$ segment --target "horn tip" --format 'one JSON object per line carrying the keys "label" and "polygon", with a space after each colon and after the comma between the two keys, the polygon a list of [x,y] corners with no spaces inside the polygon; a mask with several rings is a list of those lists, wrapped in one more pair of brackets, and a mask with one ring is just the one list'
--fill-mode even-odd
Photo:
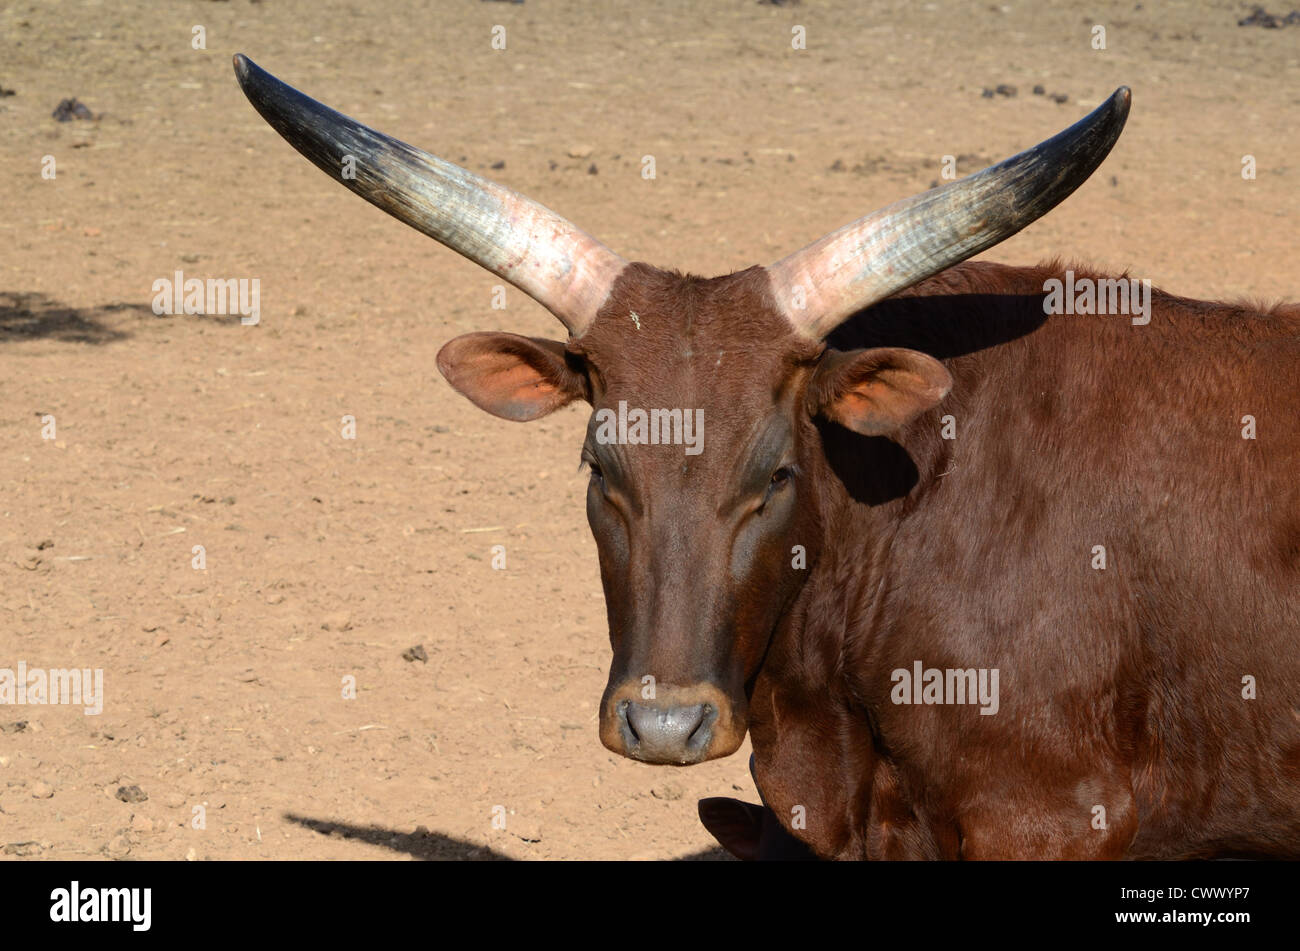
{"label": "horn tip", "polygon": [[236,53],[233,57],[233,64],[236,75],[242,85],[249,77],[253,69],[257,68],[255,64],[247,57],[241,53]]}
{"label": "horn tip", "polygon": [[1131,104],[1132,96],[1131,88],[1125,84],[1116,89],[1110,98],[1115,105],[1123,110],[1127,111]]}

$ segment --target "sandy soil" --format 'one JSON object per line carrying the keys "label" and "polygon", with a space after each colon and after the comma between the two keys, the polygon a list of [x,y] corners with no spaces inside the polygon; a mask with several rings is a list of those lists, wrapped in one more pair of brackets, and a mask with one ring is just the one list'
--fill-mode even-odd
{"label": "sandy soil", "polygon": [[[455,395],[435,371],[434,354],[447,338],[476,328],[558,335],[558,323],[512,288],[505,311],[491,309],[493,277],[350,195],[296,154],[256,115],[237,88],[229,59],[237,50],[325,103],[527,193],[584,226],[629,258],[711,274],[771,261],[873,208],[930,186],[949,153],[963,175],[1056,133],[1125,83],[1135,95],[1128,129],[1103,169],[1060,209],[986,256],[1019,264],[1059,255],[1131,272],[1177,293],[1214,298],[1300,296],[1293,261],[1300,183],[1300,27],[1237,26],[1251,7],[1234,2],[934,3],[808,0],[797,6],[728,2],[449,2],[18,0],[0,10],[0,133],[0,667],[103,668],[107,701],[99,717],[65,706],[0,707],[0,850],[5,856],[148,858],[719,858],[694,809],[701,795],[754,796],[743,753],[692,769],[649,768],[608,754],[596,739],[596,712],[609,654],[594,547],[585,522],[577,454],[586,415],[576,406],[528,427],[489,418]],[[262,320],[154,315],[152,283],[180,269],[186,276],[259,279]],[[76,96],[97,118],[58,123],[50,115],[61,99]],[[506,547],[507,570],[491,570],[491,547]],[[658,178],[641,178],[641,156],[655,155]],[[490,48],[495,24],[506,26],[507,50]],[[807,50],[790,48],[794,25],[806,27]],[[1106,26],[1106,50],[1090,46],[1095,24]],[[357,439],[341,438],[343,416],[355,416]],[[190,47],[195,24],[206,28],[206,50]],[[1245,154],[1257,159],[1255,181],[1240,174]],[[192,568],[193,545],[205,546],[206,569]],[[41,438],[45,415],[55,417],[56,439]],[[42,178],[43,156],[54,156],[56,178]],[[1016,95],[981,94],[1006,83]]]}

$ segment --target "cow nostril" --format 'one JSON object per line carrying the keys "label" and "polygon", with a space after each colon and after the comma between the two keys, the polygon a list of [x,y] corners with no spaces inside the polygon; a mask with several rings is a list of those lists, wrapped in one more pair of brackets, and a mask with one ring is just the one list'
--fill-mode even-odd
{"label": "cow nostril", "polygon": [[628,712],[630,701],[623,700],[618,703],[617,709],[619,718],[622,724],[630,736],[634,745],[640,738],[633,724]]}
{"label": "cow nostril", "polygon": [[693,748],[701,747],[707,744],[710,738],[713,720],[715,719],[713,707],[708,703],[700,705],[699,721],[687,739],[687,745]]}

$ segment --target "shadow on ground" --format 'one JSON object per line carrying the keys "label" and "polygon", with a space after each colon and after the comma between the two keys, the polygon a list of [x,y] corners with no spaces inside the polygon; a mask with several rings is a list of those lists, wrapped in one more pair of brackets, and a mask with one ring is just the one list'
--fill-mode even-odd
{"label": "shadow on ground", "polygon": [[126,311],[144,315],[152,315],[152,309],[148,304],[116,302],[85,308],[75,308],[60,303],[41,293],[0,291],[0,343],[45,338],[59,341],[101,345],[125,339],[129,334],[106,325],[103,321],[108,315]]}
{"label": "shadow on ground", "polygon": [[[409,834],[380,826],[363,826],[317,819],[286,813],[286,819],[320,834],[345,839],[353,839],[409,855],[422,861],[514,861],[510,857],[485,846],[421,828]],[[678,857],[675,861],[735,861],[720,846]]]}

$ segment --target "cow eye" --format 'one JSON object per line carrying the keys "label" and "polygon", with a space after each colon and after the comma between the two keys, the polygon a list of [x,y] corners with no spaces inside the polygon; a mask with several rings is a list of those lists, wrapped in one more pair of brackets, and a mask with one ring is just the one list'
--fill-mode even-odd
{"label": "cow eye", "polygon": [[771,499],[790,482],[794,474],[792,467],[788,466],[781,466],[773,472],[757,510],[762,513]]}

